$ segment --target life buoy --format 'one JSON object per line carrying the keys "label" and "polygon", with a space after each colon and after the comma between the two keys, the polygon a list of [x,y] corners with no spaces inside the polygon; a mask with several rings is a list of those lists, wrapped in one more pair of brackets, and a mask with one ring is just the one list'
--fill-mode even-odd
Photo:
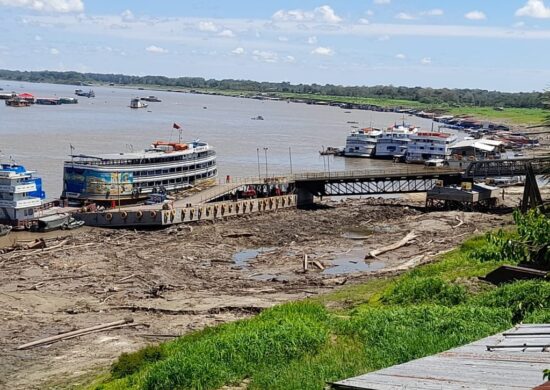
{"label": "life buoy", "polygon": [[114,216],[110,213],[106,213],[105,215],[105,219],[108,221],[111,221],[113,217]]}
{"label": "life buoy", "polygon": [[190,219],[192,220],[194,216],[194,210],[190,210]]}
{"label": "life buoy", "polygon": [[169,214],[170,213],[164,213],[164,223],[167,223],[168,222]]}
{"label": "life buoy", "polygon": [[181,221],[184,221],[186,213],[186,211],[182,209],[181,212]]}
{"label": "life buoy", "polygon": [[143,218],[143,213],[140,209],[138,212],[137,210],[136,216],[138,220],[141,220],[142,216]]}
{"label": "life buoy", "polygon": [[129,214],[125,211],[124,210],[121,214],[122,219],[125,219],[123,220],[127,219],[128,215]]}

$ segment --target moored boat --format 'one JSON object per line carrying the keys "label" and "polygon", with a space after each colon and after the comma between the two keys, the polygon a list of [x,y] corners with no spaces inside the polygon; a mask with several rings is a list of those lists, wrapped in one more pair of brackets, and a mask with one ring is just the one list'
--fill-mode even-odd
{"label": "moored boat", "polygon": [[436,132],[420,132],[411,135],[406,154],[406,162],[411,163],[424,163],[429,160],[440,160],[438,159],[448,160],[451,155],[451,146],[457,139],[456,135],[448,133]]}
{"label": "moored boat", "polygon": [[0,223],[18,227],[24,227],[35,218],[35,210],[41,207],[46,195],[42,189],[42,180],[34,175],[35,172],[26,170],[23,166],[11,163],[9,164],[1,164],[0,169]]}
{"label": "moored boat", "polygon": [[145,200],[152,193],[168,193],[192,187],[196,182],[205,179],[217,177],[216,154],[210,145],[199,140],[186,143],[181,143],[157,141],[144,151],[96,155],[72,155],[71,160],[64,163],[64,189],[61,197],[75,203],[95,202],[113,206],[122,203],[133,203]]}
{"label": "moored boat", "polygon": [[148,107],[148,105],[149,104],[145,103],[138,98],[135,98],[131,100],[130,105],[129,107],[133,109],[144,108]]}
{"label": "moored boat", "polygon": [[373,157],[374,155],[378,137],[382,134],[381,130],[372,128],[362,128],[364,129],[352,130],[346,138],[346,144],[343,155],[347,157]]}
{"label": "moored boat", "polygon": [[6,100],[5,101],[6,106],[15,107],[28,107],[32,104],[29,101],[16,97],[14,98],[13,98]]}
{"label": "moored boat", "polygon": [[144,97],[141,98],[141,100],[149,102],[161,102],[161,100],[155,96],[151,95],[150,96]]}
{"label": "moored boat", "polygon": [[76,104],[78,103],[78,99],[70,97],[62,97],[58,99],[61,104]]}
{"label": "moored boat", "polygon": [[90,91],[85,92],[81,89],[76,89],[75,92],[76,95],[79,96],[90,98],[96,97],[95,96],[95,92],[92,90],[88,90]]}
{"label": "moored boat", "polygon": [[60,99],[54,98],[38,98],[35,100],[35,104],[42,105],[59,105],[61,104]]}

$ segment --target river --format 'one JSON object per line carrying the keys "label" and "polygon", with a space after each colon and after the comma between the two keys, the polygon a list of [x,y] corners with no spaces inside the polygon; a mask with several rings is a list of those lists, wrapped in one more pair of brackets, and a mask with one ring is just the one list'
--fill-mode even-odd
{"label": "river", "polygon": [[[383,128],[403,120],[402,114],[354,110],[349,111],[336,107],[173,92],[165,92],[94,86],[95,98],[78,97],[79,104],[53,106],[35,105],[24,108],[12,108],[0,103],[0,157],[3,162],[13,160],[31,170],[35,170],[43,178],[48,200],[58,197],[62,189],[63,161],[69,158],[71,144],[77,154],[109,153],[143,149],[155,140],[178,140],[178,133],[171,128],[173,123],[181,124],[183,140],[189,141],[198,138],[214,146],[218,154],[218,165],[220,176],[258,176],[258,166],[263,176],[266,170],[266,154],[268,174],[290,172],[290,153],[293,171],[322,171],[330,167],[330,171],[387,167],[391,162],[371,159],[325,158],[318,155],[323,146],[343,146],[352,125],[347,122],[359,122],[355,126],[365,127],[371,126]],[[40,84],[0,80],[0,87],[5,91],[28,92],[38,97],[74,97],[75,88],[89,89],[70,85]],[[154,95],[163,100],[144,109],[129,109],[130,98]],[[405,121],[426,130],[432,129],[432,120],[406,116]],[[250,119],[262,115],[264,121]]]}

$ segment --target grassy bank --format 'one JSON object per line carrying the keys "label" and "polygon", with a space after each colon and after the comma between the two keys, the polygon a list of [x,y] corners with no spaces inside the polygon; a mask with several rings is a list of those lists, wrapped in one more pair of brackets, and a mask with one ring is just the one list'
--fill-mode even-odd
{"label": "grassy bank", "polygon": [[[540,108],[512,108],[496,109],[493,107],[482,107],[464,106],[458,107],[447,104],[427,104],[412,100],[394,99],[353,97],[311,94],[281,93],[273,94],[282,98],[302,99],[356,104],[373,105],[385,108],[403,107],[405,108],[418,109],[430,112],[434,111],[443,114],[449,114],[457,116],[466,116],[473,117],[479,120],[484,120],[498,122],[502,122],[515,125],[535,125],[543,122],[548,112]],[[216,90],[204,90],[201,92],[210,93],[214,93],[226,96],[254,95],[256,92],[250,91],[246,92],[240,91]]]}
{"label": "grassy bank", "polygon": [[[500,257],[491,258],[495,244],[494,240],[477,236],[467,241],[459,248],[444,255],[440,261],[391,278],[377,279],[305,301],[285,304],[265,311],[253,318],[206,329],[158,346],[152,346],[133,354],[123,354],[113,366],[108,377],[98,379],[91,389],[218,389],[225,385],[246,384],[249,389],[322,389],[326,383],[429,355],[505,330],[518,321],[531,322],[550,321],[550,281],[518,282],[496,288],[477,279],[506,261]],[[505,232],[500,236],[506,241],[516,240],[517,232]]]}

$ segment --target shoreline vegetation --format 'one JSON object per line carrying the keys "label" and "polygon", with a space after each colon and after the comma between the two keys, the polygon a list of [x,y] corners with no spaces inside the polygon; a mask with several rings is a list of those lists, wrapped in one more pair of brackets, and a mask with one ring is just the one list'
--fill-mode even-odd
{"label": "shoreline vegetation", "polygon": [[416,268],[397,276],[375,279],[302,301],[283,304],[264,311],[255,317],[205,329],[159,345],[152,345],[134,353],[124,354],[111,366],[110,372],[96,379],[87,389],[171,389],[176,388],[219,389],[223,386],[252,389],[322,389],[328,383],[437,353],[508,329],[517,323],[540,323],[550,321],[550,280],[521,281],[495,286],[481,280],[482,276],[503,264],[533,263],[548,266],[550,262],[548,243],[550,239],[550,218],[533,210],[525,215],[514,213],[516,227],[471,238],[454,250],[445,254],[436,262]]}
{"label": "shoreline vegetation", "polygon": [[485,120],[523,126],[535,126],[544,122],[546,114],[542,100],[544,92],[519,92],[515,93],[470,89],[462,89],[380,86],[349,86],[305,84],[294,85],[286,82],[277,83],[242,80],[217,80],[194,77],[171,78],[160,76],[145,76],[141,77],[116,74],[107,74],[41,71],[13,71],[0,69],[0,80],[34,82],[74,85],[102,85],[138,89],[179,92],[190,92],[237,97],[251,97],[259,94],[275,98],[284,99],[345,103],[376,106],[382,109],[416,109],[435,113],[439,115],[449,115],[473,117],[478,120]]}

